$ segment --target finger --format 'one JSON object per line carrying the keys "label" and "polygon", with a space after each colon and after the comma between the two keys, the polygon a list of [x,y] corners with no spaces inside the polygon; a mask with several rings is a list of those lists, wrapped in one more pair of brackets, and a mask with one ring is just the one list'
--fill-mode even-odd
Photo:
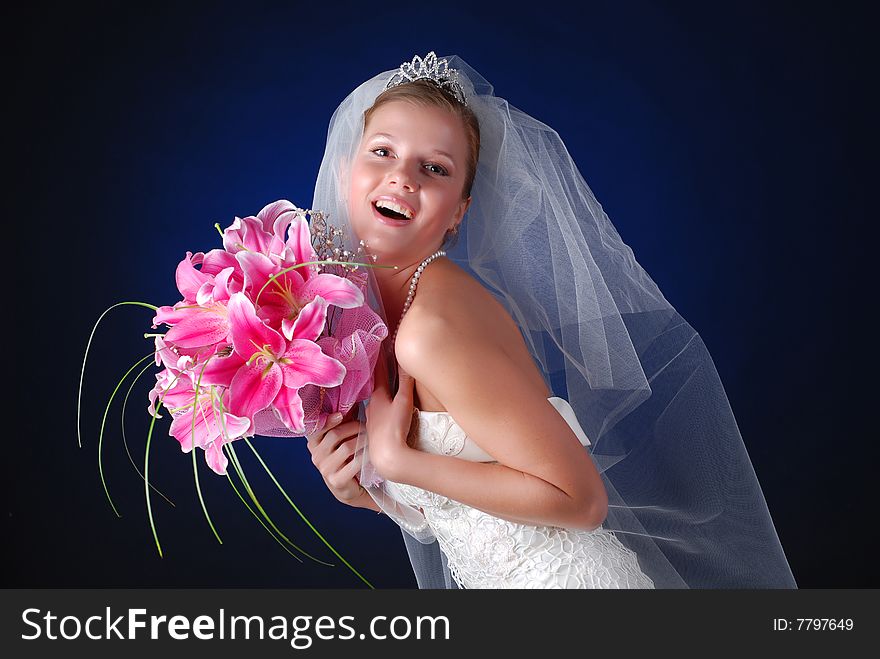
{"label": "finger", "polygon": [[399,396],[402,400],[401,403],[405,406],[411,405],[413,401],[414,379],[410,374],[405,371],[401,365],[397,362],[398,376],[398,388],[394,398],[396,402]]}
{"label": "finger", "polygon": [[313,446],[320,442],[320,441],[328,431],[342,422],[342,416],[338,416],[338,412],[336,414],[328,416],[323,427],[306,436],[307,440],[307,445],[311,450]]}
{"label": "finger", "polygon": [[321,436],[317,438],[310,449],[313,454],[326,455],[335,450],[341,442],[353,435],[359,434],[361,422],[358,420],[344,423],[343,423],[329,430]]}
{"label": "finger", "polygon": [[320,435],[315,441],[310,448],[312,455],[312,461],[315,465],[320,466],[335,447],[344,437],[339,434],[339,428],[334,428]]}
{"label": "finger", "polygon": [[333,452],[329,454],[323,462],[322,466],[328,476],[340,470],[344,465],[347,459],[355,453],[356,447],[356,437],[342,442]]}
{"label": "finger", "polygon": [[363,459],[363,450],[356,452],[349,461],[340,471],[341,476],[345,478],[356,479],[360,476],[364,460]]}
{"label": "finger", "polygon": [[351,480],[352,479],[357,480],[363,467],[365,450],[363,447],[354,451],[352,455],[348,456],[342,466],[338,469],[337,473],[341,481]]}
{"label": "finger", "polygon": [[384,350],[380,350],[377,356],[376,366],[374,370],[374,382],[373,393],[384,397],[390,401],[390,393],[385,352]]}

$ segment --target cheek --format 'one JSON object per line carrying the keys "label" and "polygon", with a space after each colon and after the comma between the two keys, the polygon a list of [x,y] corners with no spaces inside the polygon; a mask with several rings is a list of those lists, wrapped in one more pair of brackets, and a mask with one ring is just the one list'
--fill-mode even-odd
{"label": "cheek", "polygon": [[352,191],[361,191],[372,187],[374,177],[370,169],[361,165],[357,165],[352,168],[350,187]]}
{"label": "cheek", "polygon": [[448,192],[443,195],[442,199],[438,200],[438,203],[442,208],[444,216],[451,216],[457,209],[460,199],[459,195]]}

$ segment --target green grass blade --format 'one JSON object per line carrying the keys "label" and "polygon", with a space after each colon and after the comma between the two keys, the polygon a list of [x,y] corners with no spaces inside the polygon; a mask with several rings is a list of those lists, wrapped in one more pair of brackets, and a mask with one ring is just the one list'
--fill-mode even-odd
{"label": "green grass blade", "polygon": [[[142,480],[144,476],[135,462],[128,446],[125,428],[125,414],[127,407],[127,403],[131,393],[135,385],[140,378],[147,370],[153,366],[152,362],[144,367],[134,378],[129,387],[123,400],[121,418],[121,431],[124,447],[127,455],[132,466]],[[172,507],[176,507],[172,500],[154,486],[150,485],[153,490],[167,501]]]}
{"label": "green grass blade", "polygon": [[152,352],[142,358],[126,371],[126,372],[116,385],[105,407],[99,434],[98,449],[98,464],[101,481],[108,501],[117,517],[122,517],[111,498],[104,474],[102,456],[102,451],[104,431],[108,414],[113,401],[120,387],[130,374],[134,370],[144,361],[154,356]]}
{"label": "green grass blade", "polygon": [[236,471],[252,501],[263,517],[277,534],[293,547],[309,558],[318,563],[328,566],[333,567],[334,565],[321,560],[313,556],[291,541],[277,526],[272,520],[267,513],[256,497],[253,489],[246,478],[234,448],[230,442],[223,447],[229,450],[231,461]]}
{"label": "green grass blade", "polygon": [[[222,545],[222,541],[213,523],[206,506],[200,486],[196,456],[195,425],[197,411],[200,411],[204,416],[204,410],[199,404],[199,393],[201,386],[202,375],[213,357],[209,357],[205,362],[199,374],[195,387],[195,395],[193,405],[193,412],[191,428],[191,448],[194,480],[199,500],[205,517],[218,542]],[[205,420],[206,426],[209,426],[206,418]],[[213,399],[213,388],[211,394]]]}
{"label": "green grass blade", "polygon": [[[152,511],[149,480],[149,455],[153,430],[157,416],[151,414],[151,420],[148,431],[145,449],[144,475],[145,487],[145,495],[148,518],[159,555],[163,558],[163,554],[159,540]],[[182,373],[178,373],[166,389],[157,403],[155,410],[158,415],[159,407],[164,406],[164,400],[168,392],[172,389]]]}
{"label": "green grass blade", "polygon": [[258,305],[261,296],[267,286],[271,283],[275,282],[282,276],[288,272],[309,265],[332,264],[352,266],[360,266],[384,269],[398,269],[397,265],[380,265],[365,263],[330,260],[311,261],[303,262],[286,268],[270,276],[258,292],[254,300],[254,304]]}
{"label": "green grass blade", "polygon": [[270,536],[288,553],[294,558],[300,562],[303,563],[302,559],[291,551],[271,530],[260,517],[251,507],[244,498],[234,484],[229,473],[227,471],[227,478],[234,491],[245,506],[263,527]]}
{"label": "green grass blade", "polygon": [[83,360],[78,390],[77,407],[77,432],[78,446],[82,448],[81,433],[81,404],[84,376],[87,359],[92,341],[97,328],[101,321],[108,312],[117,307],[127,305],[142,306],[150,309],[154,311],[158,310],[158,307],[143,302],[133,301],[127,301],[114,304],[103,312],[99,317],[94,326],[90,334],[87,344]]}
{"label": "green grass blade", "polygon": [[294,503],[280,484],[265,462],[258,453],[249,440],[245,437],[244,441],[251,450],[284,497],[301,518],[333,553],[357,576],[370,588],[374,590],[374,586],[365,578],[343,557],[337,551],[311,523]]}

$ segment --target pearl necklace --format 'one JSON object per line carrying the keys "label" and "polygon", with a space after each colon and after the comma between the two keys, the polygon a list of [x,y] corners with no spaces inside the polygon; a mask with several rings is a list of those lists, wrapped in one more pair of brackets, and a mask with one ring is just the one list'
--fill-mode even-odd
{"label": "pearl necklace", "polygon": [[440,250],[431,255],[421,262],[413,276],[411,282],[407,298],[404,304],[403,309],[392,339],[392,346],[395,345],[397,333],[404,316],[408,310],[414,297],[419,279],[424,270],[432,261],[441,256],[445,256],[447,252]]}

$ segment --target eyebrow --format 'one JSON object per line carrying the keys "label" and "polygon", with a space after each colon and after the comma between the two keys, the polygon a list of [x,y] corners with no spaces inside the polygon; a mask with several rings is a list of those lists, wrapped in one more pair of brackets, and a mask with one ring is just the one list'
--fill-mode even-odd
{"label": "eyebrow", "polygon": [[[380,132],[374,134],[370,136],[369,141],[377,138],[384,138],[392,140],[395,139],[393,135],[386,133]],[[456,162],[452,155],[442,150],[436,149],[435,148],[434,153],[444,156],[448,158],[453,162]]]}

